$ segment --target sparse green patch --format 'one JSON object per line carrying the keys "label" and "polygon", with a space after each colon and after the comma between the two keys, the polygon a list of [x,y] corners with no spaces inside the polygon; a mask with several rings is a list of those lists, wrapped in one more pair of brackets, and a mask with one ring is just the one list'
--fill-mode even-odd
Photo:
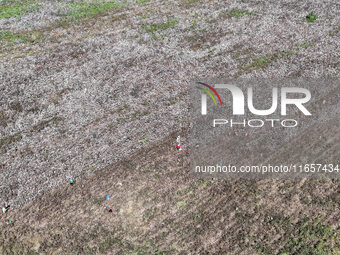
{"label": "sparse green patch", "polygon": [[237,18],[241,18],[242,17],[251,15],[252,13],[246,10],[233,9],[230,13],[233,17]]}
{"label": "sparse green patch", "polygon": [[[288,50],[284,50],[275,52],[271,54],[267,54],[266,56],[254,59],[251,63],[243,67],[241,71],[237,72],[234,77],[238,77],[244,73],[248,73],[254,70],[265,68],[272,62],[278,59],[285,57],[290,57],[303,48],[313,47],[317,44],[312,43],[304,42],[302,43],[294,46],[292,49]],[[238,58],[240,57],[239,55]]]}
{"label": "sparse green patch", "polygon": [[337,254],[335,249],[340,243],[340,239],[339,232],[335,231],[332,227],[324,225],[320,223],[320,219],[315,220],[307,219],[307,218],[295,224],[289,223],[293,226],[289,229],[291,229],[293,233],[291,233],[291,238],[286,244],[282,250],[281,254],[306,254],[310,255]]}
{"label": "sparse green patch", "polygon": [[177,19],[171,19],[166,22],[162,23],[158,23],[144,24],[142,27],[145,31],[146,32],[151,34],[153,39],[164,39],[164,36],[162,35],[156,35],[158,34],[162,31],[163,31],[171,27],[173,27],[179,23]]}
{"label": "sparse green patch", "polygon": [[156,250],[155,255],[166,255],[170,253],[167,251],[157,251]]}
{"label": "sparse green patch", "polygon": [[329,31],[329,36],[335,36],[339,34],[340,30],[340,29],[337,29]]}
{"label": "sparse green patch", "polygon": [[200,2],[200,0],[184,0],[183,3],[185,7],[185,8],[189,8]]}
{"label": "sparse green patch", "polygon": [[10,108],[15,111],[20,112],[24,111],[23,110],[23,108],[21,104],[19,103],[21,102],[16,101],[14,103],[13,101],[10,105]]}
{"label": "sparse green patch", "polygon": [[19,58],[23,58],[28,57],[32,55],[33,55],[33,51],[30,50],[30,51],[23,53],[25,54],[21,53],[16,53],[11,55],[12,58],[14,59]]}
{"label": "sparse green patch", "polygon": [[1,139],[0,137],[0,149],[4,146],[8,145],[15,142],[19,141],[23,138],[22,137],[20,133],[12,135],[2,137]]}
{"label": "sparse green patch", "polygon": [[274,55],[267,55],[266,57],[257,59],[254,60],[250,67],[252,69],[256,69],[263,68],[267,66],[269,62],[276,58],[277,56],[273,54]]}
{"label": "sparse green patch", "polygon": [[89,17],[104,13],[112,10],[117,8],[120,4],[117,3],[113,1],[108,1],[110,2],[76,2],[68,4],[67,6],[70,10],[67,15],[76,18],[82,18]]}
{"label": "sparse green patch", "polygon": [[95,197],[93,199],[93,203],[96,205],[100,206],[105,200],[106,199],[99,197],[101,198]]}
{"label": "sparse green patch", "polygon": [[94,167],[93,166],[89,166],[89,169],[91,173],[94,171]]}
{"label": "sparse green patch", "polygon": [[203,20],[197,12],[196,12],[192,15],[193,17],[193,18],[191,22],[190,30],[194,32],[199,32],[199,31],[203,32],[199,23],[200,22]]}
{"label": "sparse green patch", "polygon": [[313,12],[311,12],[306,16],[305,21],[309,23],[315,22],[317,18],[317,15]]}
{"label": "sparse green patch", "polygon": [[144,3],[149,2],[149,0],[137,0],[137,3]]}
{"label": "sparse green patch", "polygon": [[133,118],[143,118],[141,117],[146,116],[150,114],[151,113],[147,110],[142,111],[138,110],[132,114]]}
{"label": "sparse green patch", "polygon": [[14,50],[15,49],[10,49],[7,47],[11,47],[21,43],[27,44],[25,43],[34,43],[41,39],[42,34],[38,32],[29,32],[19,33],[15,33],[8,31],[2,31],[4,32],[0,32],[0,50],[5,49],[7,54]]}
{"label": "sparse green patch", "polygon": [[4,111],[0,111],[0,125],[4,127],[8,126],[7,125],[7,122],[8,118]]}
{"label": "sparse green patch", "polygon": [[15,17],[19,17],[23,16],[28,12],[31,10],[35,10],[38,8],[37,7],[33,9],[31,8],[34,3],[35,5],[35,1],[20,1],[22,2],[18,2],[6,4],[1,4],[0,7],[0,19]]}
{"label": "sparse green patch", "polygon": [[[123,4],[112,1],[107,2],[97,1],[94,2],[75,2],[66,4],[66,10],[64,15],[66,17],[48,26],[43,28],[30,31],[26,31],[21,33],[17,33],[9,31],[0,31],[0,50],[5,50],[4,54],[0,54],[0,58],[4,56],[9,55],[10,52],[16,51],[19,49],[9,48],[10,47],[15,46],[20,43],[27,43],[31,44],[42,40],[45,41],[49,41],[58,42],[58,37],[54,36],[46,37],[46,33],[48,33],[56,29],[66,29],[70,27],[76,23],[81,24],[87,20],[83,19],[74,20],[74,18],[92,18],[105,13],[118,7],[123,5]],[[115,16],[108,22],[113,22],[121,20],[126,18],[126,13],[121,15]],[[32,54],[34,52],[31,52],[28,54],[14,53],[16,54],[11,56],[14,58],[21,57],[25,57]],[[37,7],[34,7],[29,10],[33,10]],[[16,3],[20,1],[15,1]],[[1,12],[0,17],[1,19]]]}
{"label": "sparse green patch", "polygon": [[276,54],[268,54],[264,57],[261,57],[256,59],[252,61],[252,63],[244,67],[242,71],[237,73],[236,75],[237,77],[243,73],[248,73],[253,71],[254,70],[261,69],[267,67],[269,64],[270,63],[279,57],[279,54],[275,53]]}
{"label": "sparse green patch", "polygon": [[188,203],[184,200],[177,202],[177,206],[179,210],[183,210],[184,208],[187,204]]}
{"label": "sparse green patch", "polygon": [[229,10],[225,12],[220,13],[219,16],[220,17],[227,18],[234,17],[238,19],[239,18],[243,18],[241,17],[252,15],[252,13],[246,10],[234,9],[230,10]]}
{"label": "sparse green patch", "polygon": [[255,247],[255,249],[258,253],[259,254],[273,254],[273,250],[268,246],[264,244],[260,243],[257,243]]}
{"label": "sparse green patch", "polygon": [[194,30],[198,27],[197,21],[196,20],[192,20],[191,24],[192,22],[191,29]]}
{"label": "sparse green patch", "polygon": [[43,121],[38,124],[34,126],[33,126],[32,130],[36,132],[40,132],[41,131],[47,127],[52,124],[56,125],[60,123],[62,120],[63,122],[63,118],[59,117],[54,117],[49,120],[47,120]]}
{"label": "sparse green patch", "polygon": [[12,41],[10,42],[17,41],[27,41],[28,39],[28,37],[22,34],[16,34],[9,31],[4,31],[6,32],[0,32],[0,41],[4,40],[5,41]]}

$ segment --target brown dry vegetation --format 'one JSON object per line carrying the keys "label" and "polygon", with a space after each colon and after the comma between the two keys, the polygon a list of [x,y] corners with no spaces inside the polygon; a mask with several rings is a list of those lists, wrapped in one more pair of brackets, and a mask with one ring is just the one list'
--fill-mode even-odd
{"label": "brown dry vegetation", "polygon": [[[0,48],[0,199],[12,205],[9,211],[0,218],[0,254],[217,254],[340,255],[340,181],[327,179],[319,180],[245,180],[241,179],[223,180],[196,179],[189,175],[189,148],[180,152],[176,150],[174,142],[177,135],[186,136],[188,128],[178,129],[188,122],[188,85],[193,79],[209,77],[339,77],[339,4],[335,1],[246,1],[192,0],[167,1],[151,0],[147,1],[127,1],[118,7],[97,13],[83,8],[72,14],[51,8],[59,1],[38,1],[27,8],[13,8],[20,17],[1,19]],[[299,159],[303,149],[307,158],[339,159],[339,114],[332,119],[305,131],[297,140],[278,151],[265,153],[266,160],[275,159],[282,162]],[[312,8],[319,14],[317,22],[306,24],[303,19]],[[6,15],[13,15],[12,1],[2,1],[0,11]],[[253,151],[247,159],[261,160],[258,149]],[[76,178],[76,184],[71,187],[67,182],[71,176]],[[108,200],[104,199],[108,193],[112,197]]]}
{"label": "brown dry vegetation", "polygon": [[[188,172],[188,150],[180,152],[176,150],[174,140],[178,134],[186,135],[186,130],[182,130],[143,150],[132,157],[97,172],[82,180],[78,180],[74,186],[65,184],[17,210],[12,210],[2,217],[0,249],[1,254],[339,254],[340,237],[339,226],[339,180],[333,180],[250,180],[225,180],[193,179]],[[4,223],[9,219],[13,220],[12,224]],[[111,195],[110,199],[106,200],[107,193]]]}

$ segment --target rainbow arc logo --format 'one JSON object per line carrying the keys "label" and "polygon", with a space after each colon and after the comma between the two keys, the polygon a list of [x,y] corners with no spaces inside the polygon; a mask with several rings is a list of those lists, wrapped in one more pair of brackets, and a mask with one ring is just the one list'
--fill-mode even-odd
{"label": "rainbow arc logo", "polygon": [[[215,89],[211,86],[205,83],[199,82],[197,82],[197,83],[206,87],[212,91],[217,97],[221,106],[223,105],[223,104],[219,95]],[[215,104],[216,106],[217,104],[217,103],[212,93],[208,90],[204,88],[202,88],[198,86],[195,87],[205,92],[211,97]]]}

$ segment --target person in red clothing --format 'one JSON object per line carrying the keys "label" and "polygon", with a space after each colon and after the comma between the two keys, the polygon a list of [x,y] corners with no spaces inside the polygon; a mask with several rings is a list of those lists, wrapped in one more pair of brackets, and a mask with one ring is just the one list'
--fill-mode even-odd
{"label": "person in red clothing", "polygon": [[182,150],[180,143],[180,136],[178,136],[176,140],[177,144],[176,148],[180,151]]}

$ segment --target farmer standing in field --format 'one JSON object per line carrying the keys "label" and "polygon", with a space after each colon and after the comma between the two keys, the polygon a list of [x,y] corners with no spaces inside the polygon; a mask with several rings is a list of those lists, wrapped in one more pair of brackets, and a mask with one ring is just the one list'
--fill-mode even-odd
{"label": "farmer standing in field", "polygon": [[7,207],[5,203],[2,209],[2,212],[5,213],[6,213],[10,206],[8,204]]}
{"label": "farmer standing in field", "polygon": [[178,136],[176,140],[177,141],[177,145],[176,147],[180,152],[182,149],[180,145],[180,136]]}

